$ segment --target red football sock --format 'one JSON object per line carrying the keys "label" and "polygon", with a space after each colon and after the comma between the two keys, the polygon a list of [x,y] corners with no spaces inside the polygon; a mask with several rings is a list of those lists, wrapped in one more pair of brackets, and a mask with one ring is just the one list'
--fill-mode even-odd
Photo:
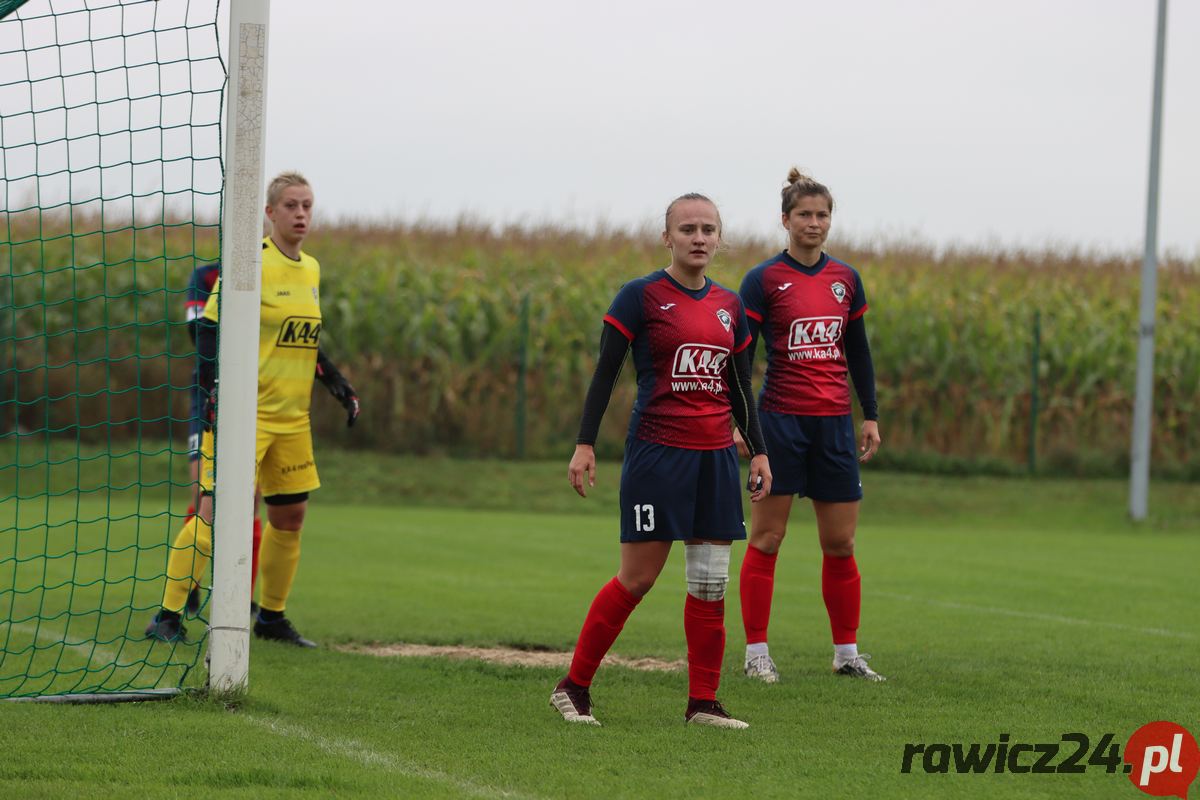
{"label": "red football sock", "polygon": [[856,633],[859,625],[861,604],[861,578],[853,556],[842,558],[825,555],[823,560],[822,579],[822,592],[829,617],[834,644],[852,644],[857,642]]}
{"label": "red football sock", "polygon": [[689,697],[702,700],[715,700],[720,680],[721,667],[724,654],[726,635],[724,624],[724,600],[704,601],[687,594],[684,612],[684,624],[688,650]]}
{"label": "red football sock", "polygon": [[252,597],[258,574],[260,548],[262,540],[263,532],[261,519],[257,516],[253,518],[252,539],[252,564],[251,585]]}
{"label": "red football sock", "polygon": [[573,683],[582,686],[589,686],[604,656],[615,641],[628,618],[641,600],[633,595],[614,577],[596,595],[585,619],[574,653],[568,676]]}
{"label": "red football sock", "polygon": [[752,546],[748,546],[741,569],[739,587],[742,615],[747,644],[766,643],[772,600],[775,569],[778,553],[767,554]]}

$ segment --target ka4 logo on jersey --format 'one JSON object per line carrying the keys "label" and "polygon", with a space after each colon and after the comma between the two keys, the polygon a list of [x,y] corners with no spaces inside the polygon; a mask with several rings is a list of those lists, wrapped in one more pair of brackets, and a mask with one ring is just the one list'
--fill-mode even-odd
{"label": "ka4 logo on jersey", "polygon": [[321,326],[320,318],[295,316],[286,318],[281,326],[277,341],[277,347],[312,348],[318,348]]}
{"label": "ka4 logo on jersey", "polygon": [[842,319],[838,317],[814,317],[794,319],[789,334],[789,349],[794,350],[817,346],[828,346],[836,344],[841,337],[842,329]]}
{"label": "ka4 logo on jersey", "polygon": [[683,344],[677,349],[673,363],[672,378],[711,378],[721,376],[728,358],[729,350],[718,346],[703,344]]}

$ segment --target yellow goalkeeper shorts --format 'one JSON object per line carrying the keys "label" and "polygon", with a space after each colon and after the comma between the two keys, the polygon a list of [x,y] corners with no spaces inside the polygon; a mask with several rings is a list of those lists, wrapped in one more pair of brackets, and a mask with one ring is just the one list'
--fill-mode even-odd
{"label": "yellow goalkeeper shorts", "polygon": [[[313,491],[321,486],[315,464],[312,440],[310,429],[291,433],[271,433],[260,430],[256,432],[255,480],[265,497],[284,494],[296,494]],[[212,431],[205,431],[201,442],[201,460],[200,483],[202,492],[212,492],[215,480],[214,439]]]}

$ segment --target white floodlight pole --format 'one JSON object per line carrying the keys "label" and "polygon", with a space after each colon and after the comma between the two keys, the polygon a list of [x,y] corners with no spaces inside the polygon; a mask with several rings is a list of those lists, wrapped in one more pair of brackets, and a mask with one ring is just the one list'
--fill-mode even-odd
{"label": "white floodlight pole", "polygon": [[1142,269],[1136,376],[1136,389],[1131,450],[1131,469],[1129,511],[1134,520],[1143,520],[1147,516],[1153,404],[1153,385],[1157,283],[1157,238],[1160,160],[1166,28],[1167,0],[1159,0],[1158,5],[1149,177],[1146,220],[1145,249]]}
{"label": "white floodlight pole", "polygon": [[248,687],[251,532],[253,510],[261,286],[264,128],[269,0],[232,0],[230,5],[228,102],[225,188],[222,226],[219,351],[218,420],[217,432],[212,609],[210,636],[209,687],[222,693]]}

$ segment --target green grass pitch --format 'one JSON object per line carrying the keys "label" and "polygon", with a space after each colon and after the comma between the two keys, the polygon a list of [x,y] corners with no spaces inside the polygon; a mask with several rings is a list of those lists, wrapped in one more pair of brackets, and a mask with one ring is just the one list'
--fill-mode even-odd
{"label": "green grass pitch", "polygon": [[[1154,522],[1136,528],[1123,520],[1124,486],[1118,482],[1035,482],[871,474],[857,545],[865,592],[860,644],[889,682],[868,685],[829,675],[830,638],[819,589],[820,560],[809,508],[800,502],[779,565],[771,639],[783,681],[774,687],[751,683],[740,675],[742,644],[736,574],[745,545],[736,544],[727,615],[729,635],[721,697],[751,728],[743,733],[685,727],[686,675],[603,667],[592,690],[602,729],[566,726],[546,702],[560,671],[435,658],[397,659],[342,652],[329,645],[369,642],[499,645],[570,650],[594,591],[616,571],[615,464],[604,464],[596,497],[574,499],[561,464],[518,465],[354,457],[359,482],[350,484],[348,457],[332,453],[321,465],[328,486],[313,500],[290,614],[303,632],[324,644],[317,652],[253,643],[250,695],[236,706],[192,696],[161,703],[73,706],[0,703],[0,797],[361,798],[392,797],[452,798],[1141,797],[1125,776],[1091,764],[1084,774],[926,774],[919,755],[910,774],[900,773],[905,743],[995,742],[1005,732],[1016,742],[1058,742],[1063,733],[1114,734],[1120,745],[1141,723],[1168,718],[1200,734],[1200,697],[1194,671],[1199,645],[1200,504],[1192,485],[1156,485]],[[682,555],[677,552],[613,649],[626,656],[684,657]]]}

